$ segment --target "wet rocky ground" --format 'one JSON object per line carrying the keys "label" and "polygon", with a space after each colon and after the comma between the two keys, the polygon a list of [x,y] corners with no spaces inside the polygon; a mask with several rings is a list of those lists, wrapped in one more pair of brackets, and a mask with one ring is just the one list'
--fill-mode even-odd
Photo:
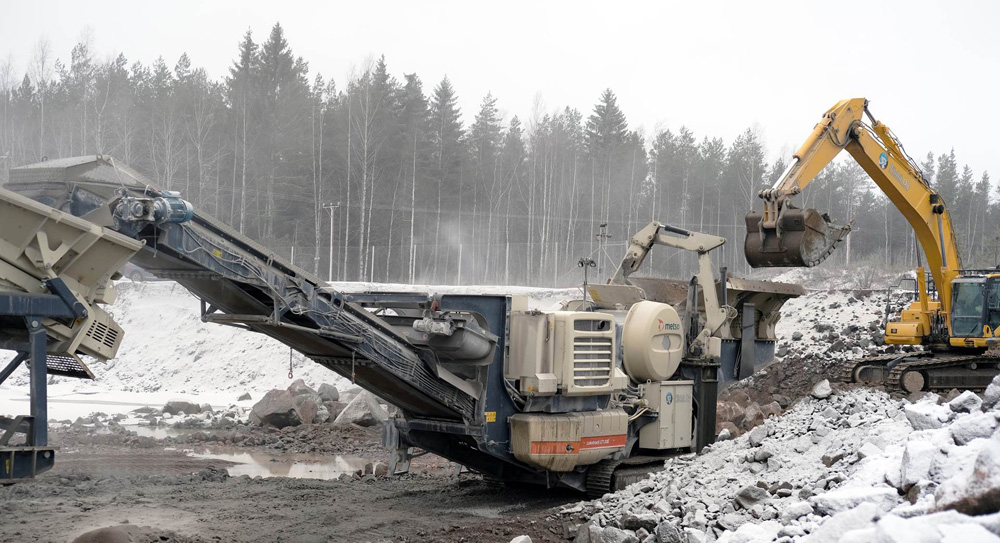
{"label": "wet rocky ground", "polygon": [[[58,449],[56,467],[34,480],[0,488],[0,542],[68,542],[96,529],[111,529],[84,541],[172,541],[181,542],[332,541],[425,542],[505,541],[526,533],[536,541],[561,541],[563,529],[552,508],[580,498],[577,493],[524,489],[513,490],[485,483],[477,474],[456,473],[456,466],[432,454],[415,459],[408,475],[383,477],[378,465],[388,457],[380,445],[378,428],[353,425],[311,424],[275,429],[240,424],[228,429],[175,430],[165,438],[146,437],[111,420],[98,426],[77,424],[53,429],[50,440]],[[231,476],[248,468],[251,474]]]}

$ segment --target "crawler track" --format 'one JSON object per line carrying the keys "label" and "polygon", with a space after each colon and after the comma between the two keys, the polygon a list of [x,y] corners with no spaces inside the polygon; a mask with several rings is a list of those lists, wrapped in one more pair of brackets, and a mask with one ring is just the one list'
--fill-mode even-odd
{"label": "crawler track", "polygon": [[620,460],[604,460],[588,469],[586,486],[588,496],[593,499],[599,498],[608,493],[623,489],[629,485],[645,479],[649,474],[663,469],[663,463],[667,457],[651,456],[638,456]]}
{"label": "crawler track", "polygon": [[847,361],[840,366],[839,379],[844,382],[884,387],[888,392],[947,391],[953,389],[983,391],[1000,371],[1000,356],[993,354],[959,354],[924,352],[911,353],[900,353]]}

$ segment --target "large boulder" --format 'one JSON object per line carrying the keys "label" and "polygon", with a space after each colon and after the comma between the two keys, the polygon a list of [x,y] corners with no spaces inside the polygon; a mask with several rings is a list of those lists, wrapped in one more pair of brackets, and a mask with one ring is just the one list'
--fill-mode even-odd
{"label": "large boulder", "polygon": [[307,385],[305,383],[303,379],[296,379],[286,390],[294,396],[307,395],[317,395],[316,391]]}
{"label": "large boulder", "polygon": [[935,491],[936,506],[940,509],[953,509],[969,515],[980,515],[1000,510],[1000,442],[994,439],[986,441],[975,460],[972,469],[967,473],[959,474],[942,483]]}
{"label": "large boulder", "polygon": [[983,402],[982,407],[985,409],[991,409],[1000,404],[1000,374],[998,374],[992,381],[983,394]]}
{"label": "large boulder", "polygon": [[940,406],[933,402],[929,401],[923,401],[904,406],[904,412],[905,416],[915,430],[925,430],[941,428],[952,413],[949,407],[944,406]]}
{"label": "large boulder", "polygon": [[782,415],[782,409],[778,401],[773,401],[769,403],[760,407],[761,410],[764,415],[765,419]]}
{"label": "large boulder", "polygon": [[832,393],[832,389],[829,380],[825,379],[815,385],[812,390],[811,393],[812,396],[817,399],[825,399],[829,398]]}
{"label": "large boulder", "polygon": [[735,438],[741,434],[736,425],[728,421],[717,423],[716,430],[718,436],[717,441],[723,441]]}
{"label": "large boulder", "polygon": [[332,385],[324,383],[319,386],[318,394],[323,402],[336,402],[340,400],[340,394],[338,389]]}
{"label": "large boulder", "polygon": [[766,490],[754,485],[749,485],[740,489],[737,493],[734,499],[742,508],[749,509],[759,503],[768,501],[770,497],[769,493]]}
{"label": "large boulder", "polygon": [[860,503],[852,508],[840,511],[832,515],[821,525],[801,540],[805,543],[837,543],[841,536],[849,531],[869,525],[880,513],[879,507],[872,503]]}
{"label": "large boulder", "polygon": [[961,417],[950,425],[949,430],[956,444],[961,445],[965,445],[977,438],[989,438],[993,433],[998,424],[997,420],[993,413],[978,413]]}
{"label": "large boulder", "polygon": [[736,426],[738,426],[742,424],[744,417],[745,409],[737,403],[732,401],[723,401],[717,403],[717,422],[729,422]]}
{"label": "large boulder", "polygon": [[983,403],[982,399],[978,395],[971,391],[966,390],[948,402],[948,405],[952,411],[959,412],[968,412],[979,411]]}
{"label": "large boulder", "polygon": [[374,426],[388,419],[388,415],[382,407],[375,396],[367,391],[362,391],[342,410],[335,420],[335,424],[347,424],[352,423],[360,426],[367,427]]}
{"label": "large boulder", "polygon": [[266,393],[264,397],[253,406],[250,416],[250,421],[258,425],[279,428],[299,425],[301,420],[297,411],[293,395],[287,390],[279,390],[275,389]]}
{"label": "large boulder", "polygon": [[324,401],[323,404],[326,408],[329,414],[329,420],[335,420],[339,415],[345,408],[347,404],[339,401],[331,402]]}
{"label": "large boulder", "polygon": [[315,395],[302,394],[293,398],[296,412],[300,421],[307,424],[312,423],[320,423],[327,422],[330,417],[329,411],[319,398],[319,396]]}
{"label": "large boulder", "polygon": [[174,400],[167,402],[163,409],[163,413],[168,413],[172,415],[177,415],[182,412],[185,414],[197,414],[202,412],[202,408],[196,403],[180,400]]}
{"label": "large boulder", "polygon": [[741,425],[744,430],[750,430],[758,426],[763,423],[765,419],[765,415],[757,403],[753,402],[745,409],[744,418]]}
{"label": "large boulder", "polygon": [[899,503],[900,499],[896,489],[888,487],[849,487],[845,488],[839,488],[810,498],[810,503],[819,514],[826,515],[831,515],[852,509],[864,503],[875,504],[877,512],[887,512]]}
{"label": "large boulder", "polygon": [[901,467],[901,490],[906,490],[913,485],[923,479],[928,479],[931,466],[933,461],[939,450],[938,446],[928,441],[913,440],[909,442],[905,445]]}

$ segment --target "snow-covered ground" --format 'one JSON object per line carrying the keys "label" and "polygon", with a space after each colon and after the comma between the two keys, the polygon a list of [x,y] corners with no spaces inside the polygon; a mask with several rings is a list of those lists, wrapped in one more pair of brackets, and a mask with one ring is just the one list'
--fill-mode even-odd
{"label": "snow-covered ground", "polygon": [[929,395],[914,404],[893,400],[882,392],[859,388],[820,399],[810,398],[738,439],[713,444],[700,456],[686,456],[667,462],[665,470],[620,492],[563,510],[569,522],[580,521],[577,542],[757,542],[1000,542],[1000,420],[1000,378],[985,395],[986,403],[970,391],[941,406],[936,395]]}

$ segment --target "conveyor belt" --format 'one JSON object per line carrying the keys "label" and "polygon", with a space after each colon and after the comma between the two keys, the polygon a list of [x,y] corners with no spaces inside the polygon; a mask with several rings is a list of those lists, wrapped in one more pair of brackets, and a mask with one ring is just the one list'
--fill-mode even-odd
{"label": "conveyor belt", "polygon": [[161,196],[140,175],[106,157],[98,156],[53,161],[12,169],[8,188],[51,206],[68,211],[146,242],[146,246],[132,261],[157,276],[171,277],[202,300],[204,321],[224,321],[269,335],[347,378],[353,374],[357,382],[407,412],[433,419],[472,421],[475,417],[475,397],[439,376],[434,353],[416,348],[386,323],[330,288],[319,278],[299,268],[212,217],[196,209],[189,221],[144,226],[136,232],[128,229],[136,225],[113,223],[106,208],[123,190],[136,197]]}

